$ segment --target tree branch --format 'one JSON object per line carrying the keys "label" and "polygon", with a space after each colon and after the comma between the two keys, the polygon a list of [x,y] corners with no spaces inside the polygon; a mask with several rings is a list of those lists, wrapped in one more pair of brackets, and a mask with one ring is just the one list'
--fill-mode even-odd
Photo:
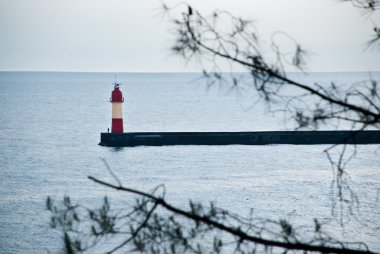
{"label": "tree branch", "polygon": [[250,63],[232,56],[227,53],[223,53],[208,46],[203,43],[196,36],[191,26],[189,16],[185,20],[186,28],[190,34],[191,38],[197,45],[213,54],[218,56],[232,61],[257,71],[263,72],[270,76],[301,89],[309,92],[314,95],[315,95],[324,100],[329,102],[349,109],[355,112],[359,112],[365,115],[373,117],[373,120],[370,122],[378,122],[380,119],[380,113],[373,112],[369,110],[350,103],[335,99],[314,89],[309,86],[295,81],[283,76],[276,72],[271,68],[255,64]]}
{"label": "tree branch", "polygon": [[218,222],[214,221],[207,217],[198,215],[198,214],[186,211],[173,206],[168,203],[163,199],[152,195],[148,193],[133,189],[121,186],[117,186],[107,182],[103,181],[91,176],[88,176],[89,179],[95,182],[104,186],[109,187],[116,190],[123,191],[139,195],[140,196],[148,198],[155,202],[156,205],[159,205],[171,212],[181,215],[187,218],[197,222],[201,222],[218,229],[229,233],[237,237],[242,241],[246,241],[271,247],[276,247],[283,248],[289,250],[293,250],[314,251],[322,253],[352,254],[376,254],[368,250],[356,250],[343,247],[339,248],[319,245],[321,246],[310,245],[298,242],[294,243],[288,242],[283,242],[271,240],[250,235],[242,231],[238,228],[232,228]]}

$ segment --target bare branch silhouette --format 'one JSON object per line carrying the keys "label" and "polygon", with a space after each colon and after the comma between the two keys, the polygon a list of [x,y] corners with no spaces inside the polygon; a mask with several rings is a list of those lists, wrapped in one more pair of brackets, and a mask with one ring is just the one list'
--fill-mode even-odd
{"label": "bare branch silhouette", "polygon": [[[250,252],[258,250],[271,254],[274,250],[328,253],[372,253],[364,243],[345,243],[332,238],[322,230],[322,224],[314,219],[314,230],[310,234],[310,239],[305,239],[305,232],[298,232],[298,229],[284,220],[275,221],[267,219],[254,218],[251,212],[248,219],[216,207],[211,203],[209,208],[190,201],[189,210],[176,207],[167,202],[163,197],[131,188],[117,185],[89,176],[89,179],[99,184],[118,191],[137,195],[139,198],[127,217],[114,217],[108,204],[103,206],[100,210],[104,210],[104,206],[106,206],[107,215],[113,219],[103,224],[102,228],[98,227],[100,221],[92,219],[97,217],[92,214],[90,223],[86,226],[92,230],[87,230],[90,234],[81,232],[73,228],[81,228],[86,231],[80,224],[89,222],[83,218],[74,219],[68,215],[76,213],[80,206],[71,206],[70,203],[64,202],[62,207],[57,206],[50,199],[48,209],[57,223],[55,227],[63,229],[66,240],[70,242],[68,246],[74,251],[86,251],[94,247],[93,242],[99,243],[102,237],[122,235],[120,239],[127,237],[106,253],[113,253],[118,250],[125,250],[130,243],[133,251],[157,253],[165,252],[174,253],[178,252],[203,253],[204,249],[198,242],[205,238],[213,239],[212,250],[218,253],[227,248],[232,251],[239,252]],[[129,231],[120,231],[117,224],[129,224]],[[167,212],[156,213],[157,208],[163,208]],[[85,239],[92,244],[85,244],[77,239]],[[227,234],[223,237],[217,238],[221,233]],[[97,213],[89,209],[89,214]],[[72,218],[70,222],[67,218]]]}
{"label": "bare branch silhouette", "polygon": [[[206,16],[188,4],[181,3],[171,7],[163,3],[162,17],[169,19],[173,27],[172,31],[175,37],[172,52],[183,57],[185,62],[196,61],[204,68],[202,72],[208,87],[216,85],[230,86],[228,90],[241,93],[247,89],[254,89],[258,98],[255,103],[261,102],[268,106],[270,112],[284,114],[284,119],[295,124],[295,129],[316,129],[344,124],[353,130],[380,129],[380,91],[377,80],[369,74],[369,79],[348,85],[344,84],[315,82],[306,82],[288,74],[288,68],[305,74],[310,51],[298,44],[295,38],[284,32],[274,32],[268,42],[260,36],[257,28],[252,20],[237,17],[226,11],[217,10]],[[330,253],[372,253],[365,243],[348,243],[337,240],[323,231],[323,225],[315,219],[311,231],[306,232],[284,220],[275,220],[256,218],[252,212],[246,217],[215,207],[212,202],[208,208],[190,201],[189,210],[174,206],[165,200],[165,187],[159,186],[149,193],[124,186],[104,160],[107,169],[117,184],[109,183],[93,177],[88,178],[99,184],[118,191],[137,195],[136,203],[122,211],[113,212],[106,197],[100,209],[91,209],[78,205],[73,205],[68,197],[64,197],[62,204],[58,205],[49,196],[46,202],[47,209],[52,213],[51,227],[62,231],[65,248],[68,253],[88,251],[100,245],[102,239],[114,239],[114,244],[106,253],[121,251],[160,253],[202,253],[211,251],[217,253],[224,251],[238,253],[292,251]],[[347,164],[356,153],[356,147],[340,146],[341,151],[334,150],[338,147],[334,145],[324,151],[332,166],[333,176],[331,183],[332,210],[343,226],[343,214],[353,215],[359,208],[359,198],[354,192],[351,179],[346,170]],[[380,5],[379,0],[341,0],[369,13],[377,11]],[[368,47],[376,47],[380,40],[380,31],[374,23],[374,36],[368,43]],[[286,39],[287,49],[278,41]],[[164,192],[160,195],[156,194],[161,187]],[[234,72],[236,68],[245,72]],[[224,65],[229,70],[224,73]]]}

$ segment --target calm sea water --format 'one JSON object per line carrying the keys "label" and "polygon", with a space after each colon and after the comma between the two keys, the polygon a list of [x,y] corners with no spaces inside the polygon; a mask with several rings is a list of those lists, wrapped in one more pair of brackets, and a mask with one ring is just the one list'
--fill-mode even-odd
{"label": "calm sea water", "polygon": [[[70,195],[73,200],[90,206],[98,204],[104,195],[111,196],[111,202],[117,204],[130,198],[114,193],[87,180],[87,175],[112,180],[100,158],[105,158],[125,185],[146,191],[160,184],[165,184],[169,201],[178,206],[185,206],[189,199],[206,203],[213,200],[219,206],[245,215],[253,207],[256,216],[277,219],[286,218],[296,225],[311,224],[313,218],[329,222],[326,228],[341,239],[367,242],[372,250],[380,251],[380,207],[379,203],[380,171],[379,147],[374,145],[358,146],[357,155],[348,166],[353,183],[352,187],[360,198],[360,214],[347,222],[343,229],[331,214],[330,183],[332,175],[330,165],[322,151],[328,146],[298,146],[284,145],[262,146],[211,146],[141,147],[118,149],[97,146],[101,133],[111,126],[111,106],[108,101],[111,91],[114,73],[37,73],[0,72],[0,253],[39,253],[56,252],[62,248],[61,235],[48,227],[49,214],[45,209],[44,201],[49,194],[59,200],[64,195]],[[253,107],[254,95],[248,90],[239,95],[225,87],[213,87],[207,90],[204,82],[196,79],[200,74],[180,74],[120,73],[116,78],[124,84],[121,88],[126,101],[123,105],[125,130],[130,131],[225,131],[284,130],[292,127],[284,124],[282,115],[272,117],[260,103]],[[295,77],[307,81],[334,81],[346,83],[368,79],[367,73],[318,73]],[[374,73],[374,77],[379,80],[380,73]]]}

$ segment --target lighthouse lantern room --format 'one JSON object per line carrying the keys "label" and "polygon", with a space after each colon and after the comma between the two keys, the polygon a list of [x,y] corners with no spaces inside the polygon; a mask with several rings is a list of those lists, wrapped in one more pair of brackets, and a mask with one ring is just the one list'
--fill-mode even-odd
{"label": "lighthouse lantern room", "polygon": [[120,92],[119,84],[115,82],[114,85],[114,89],[112,92],[110,101],[112,104],[112,125],[111,132],[114,133],[123,133],[123,127],[122,108],[122,104],[124,101],[122,94],[121,90]]}

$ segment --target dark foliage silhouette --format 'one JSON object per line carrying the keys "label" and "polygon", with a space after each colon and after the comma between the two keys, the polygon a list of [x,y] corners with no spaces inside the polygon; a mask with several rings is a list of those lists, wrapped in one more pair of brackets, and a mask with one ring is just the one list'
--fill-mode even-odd
{"label": "dark foliage silhouette", "polygon": [[[308,228],[292,225],[285,220],[273,220],[262,218],[256,218],[252,212],[245,216],[216,207],[211,203],[207,206],[190,201],[187,209],[176,207],[166,201],[164,186],[159,186],[151,192],[145,192],[124,186],[105,162],[106,167],[116,182],[115,184],[89,176],[90,180],[124,194],[137,195],[135,203],[120,210],[112,209],[110,202],[105,196],[102,206],[98,209],[88,208],[81,204],[73,204],[68,196],[60,203],[48,197],[46,203],[47,208],[51,213],[51,227],[62,232],[66,253],[89,252],[95,248],[101,249],[108,253],[120,252],[171,253],[284,253],[292,252],[347,253],[372,253],[365,243],[345,243],[328,235],[319,221],[310,219],[311,223]],[[289,76],[286,70],[292,68],[302,72],[306,70],[308,51],[298,44],[294,38],[284,32],[274,32],[269,43],[263,43],[257,28],[252,21],[234,16],[226,11],[215,11],[206,17],[191,6],[185,3],[172,7],[163,4],[163,14],[172,22],[175,41],[172,49],[175,54],[180,55],[187,61],[197,60],[203,68],[203,75],[210,86],[215,84],[229,86],[234,90],[247,89],[254,89],[261,102],[267,104],[272,111],[284,113],[287,122],[292,121],[296,124],[296,129],[317,129],[323,126],[339,126],[339,124],[349,124],[352,130],[378,129],[380,125],[380,100],[378,82],[369,76],[369,80],[346,86],[334,83],[304,83]],[[336,160],[330,151],[338,147],[332,146],[325,150],[333,168],[332,197],[336,202],[332,209],[342,215],[347,210],[349,215],[353,215],[354,205],[358,205],[358,198],[350,187],[350,179],[345,170],[345,165],[355,153],[347,153],[347,146],[343,146]],[[380,6],[379,0],[342,0],[367,13],[376,12]],[[380,29],[374,25],[374,37],[368,41],[368,46],[376,48],[380,40]],[[284,51],[278,41],[279,37],[287,39],[292,47],[291,51]],[[243,69],[246,73],[235,73],[235,69]],[[271,52],[270,56],[262,52]],[[225,66],[229,68],[226,73]]]}

